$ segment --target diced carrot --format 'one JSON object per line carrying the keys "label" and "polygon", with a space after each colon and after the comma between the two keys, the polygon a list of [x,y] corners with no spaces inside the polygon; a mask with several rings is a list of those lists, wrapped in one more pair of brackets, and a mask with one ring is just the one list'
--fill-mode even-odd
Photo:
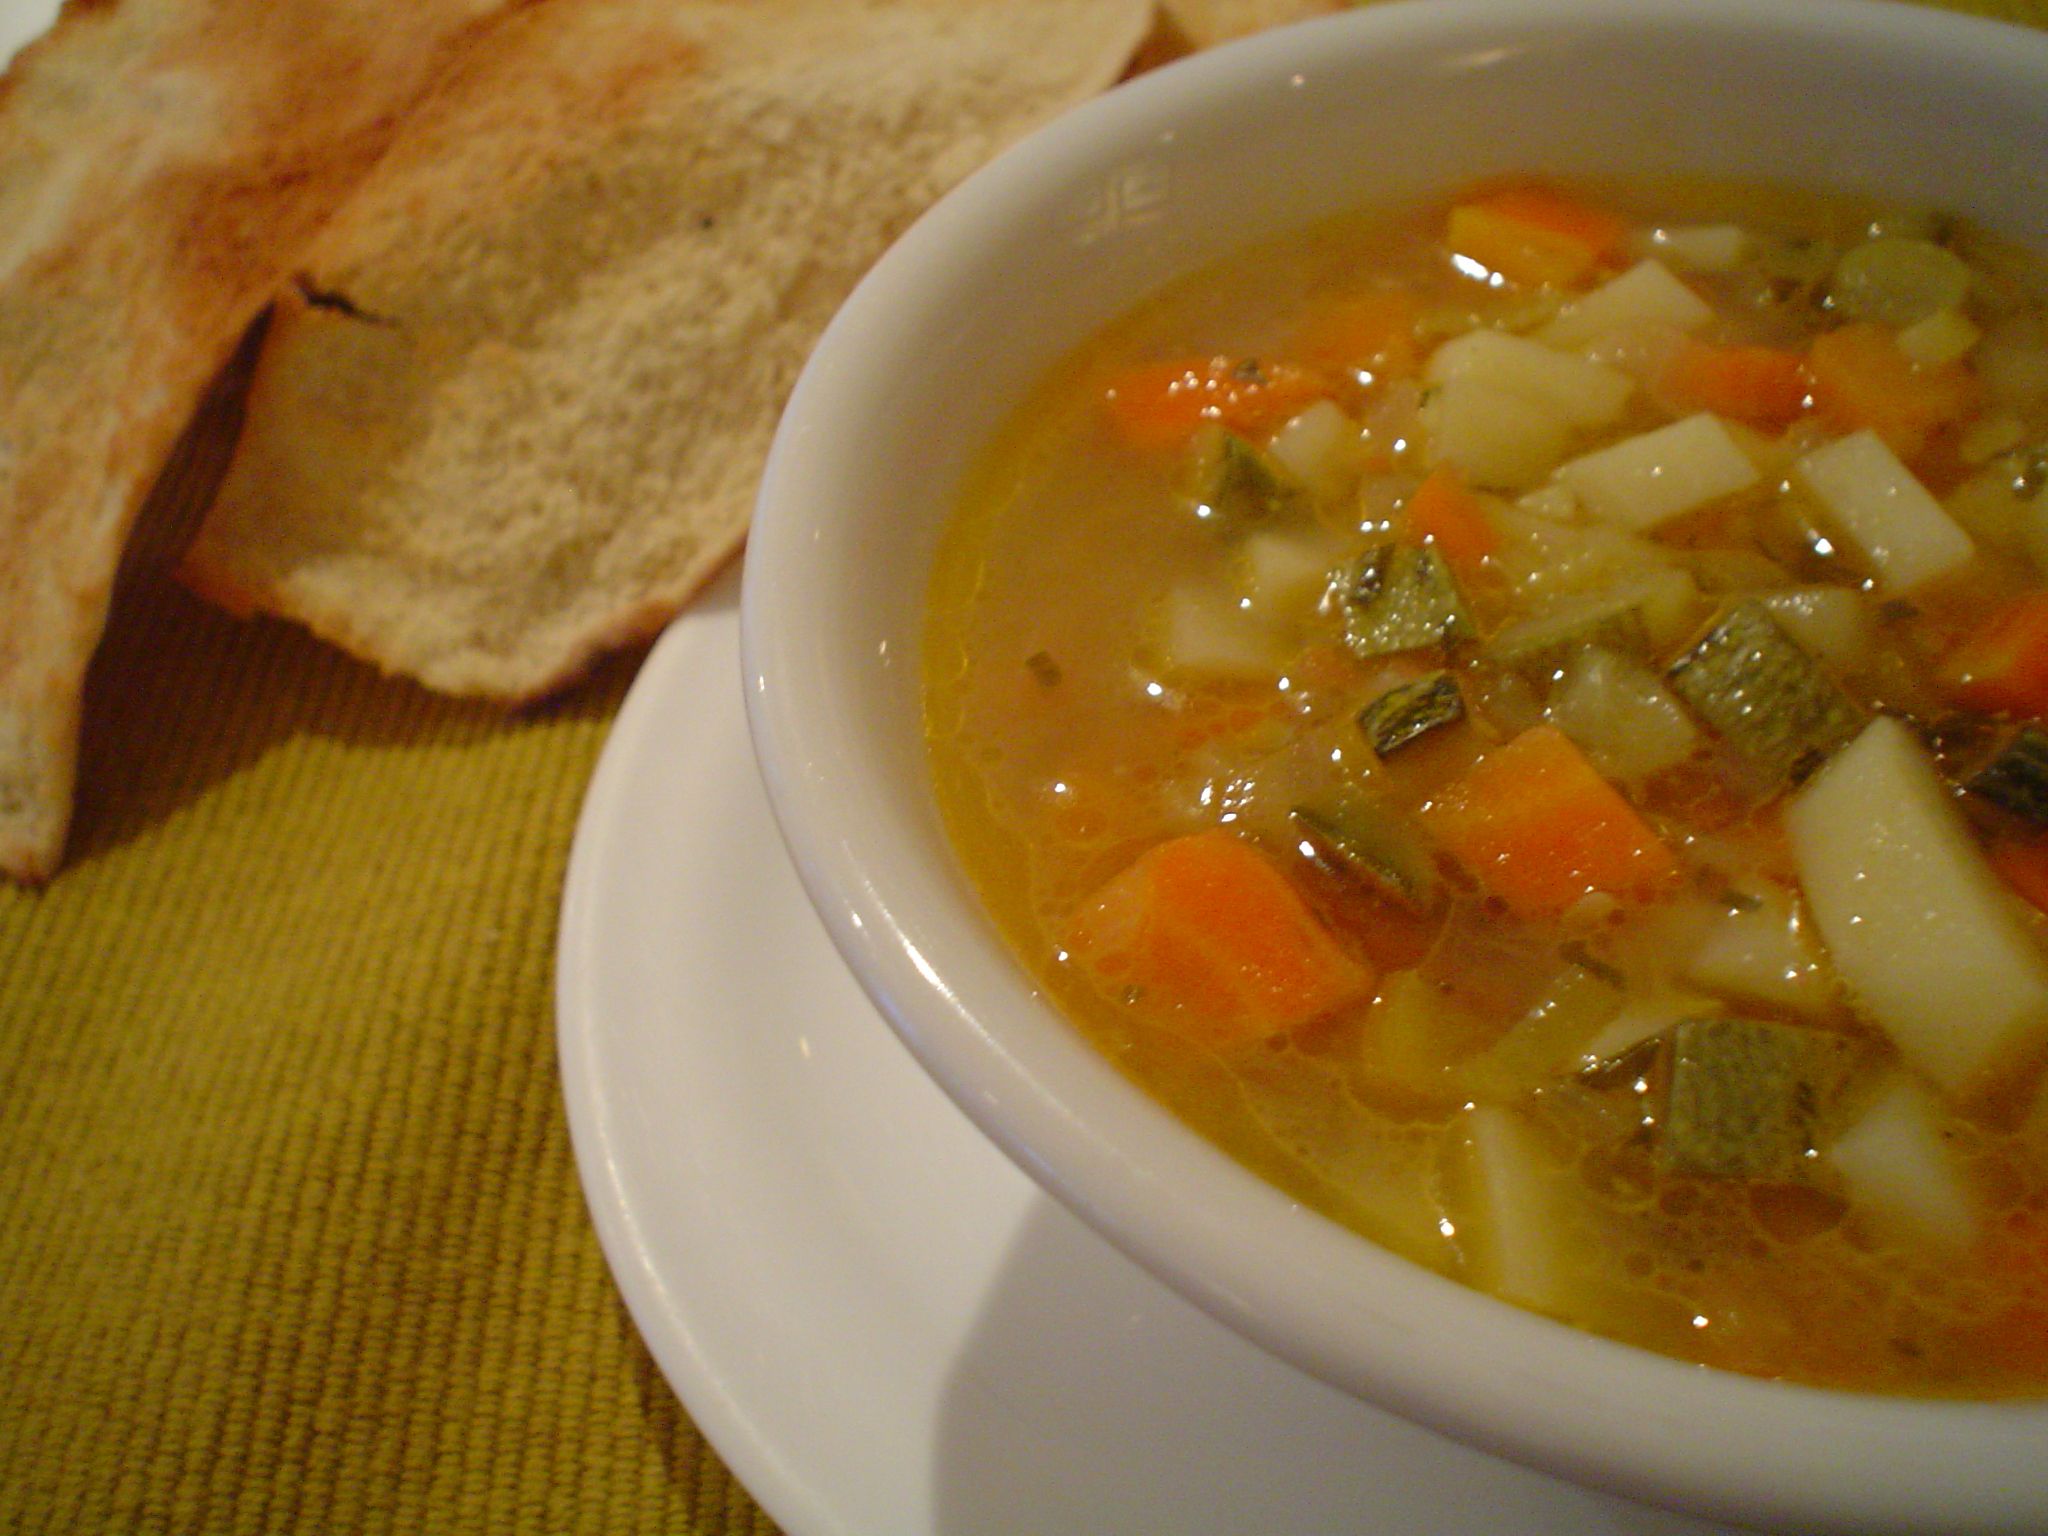
{"label": "diced carrot", "polygon": [[1901,459],[1911,460],[1921,452],[1934,431],[1965,416],[1978,398],[1975,376],[1959,361],[1928,368],[1911,361],[1885,327],[1871,322],[1854,322],[1819,336],[1812,342],[1807,362],[1814,401],[1824,421],[1843,432],[1866,428],[1876,431]]}
{"label": "diced carrot", "polygon": [[1593,891],[1638,898],[1654,894],[1678,870],[1674,855],[1625,798],[1595,770],[1569,738],[1555,728],[1543,724],[1486,753],[1422,809],[1424,823],[1447,852],[1492,895],[1502,900],[1517,917],[1556,916]]}
{"label": "diced carrot", "polygon": [[1498,186],[1469,195],[1450,210],[1445,235],[1451,250],[1516,284],[1571,287],[1591,279],[1601,268],[1617,264],[1626,246],[1628,227],[1619,217],[1552,187],[1517,183]]}
{"label": "diced carrot", "polygon": [[1404,539],[1419,544],[1434,544],[1459,578],[1469,581],[1478,574],[1486,558],[1498,551],[1502,539],[1480,500],[1449,465],[1434,469],[1411,494],[1399,515],[1395,531]]}
{"label": "diced carrot", "polygon": [[1958,702],[1983,711],[2028,716],[2048,714],[2048,593],[2036,593],[2020,598],[1995,612],[1951,651],[1940,668],[1942,678]]}
{"label": "diced carrot", "polygon": [[1416,330],[1422,306],[1414,293],[1399,288],[1344,295],[1312,303],[1297,332],[1289,353],[1312,365],[1333,371],[1364,371],[1378,381],[1415,375],[1420,361]]}
{"label": "diced carrot", "polygon": [[1183,446],[1204,423],[1214,422],[1247,437],[1264,437],[1313,402],[1332,394],[1332,384],[1322,376],[1298,365],[1214,356],[1143,364],[1118,376],[1105,387],[1104,398],[1110,420],[1127,443],[1145,450],[1163,450]]}
{"label": "diced carrot", "polygon": [[1716,346],[1687,337],[1659,378],[1660,390],[1685,410],[1703,410],[1773,432],[1781,430],[1804,411],[1811,387],[1803,359],[1795,353],[1772,347],[1744,345]]}
{"label": "diced carrot", "polygon": [[1369,997],[1375,978],[1368,967],[1345,953],[1276,866],[1252,844],[1225,828],[1170,839],[1145,852],[1083,904],[1070,935],[1069,951],[1108,985],[1134,989],[1140,1005],[1163,1024],[1199,1044],[1226,1049],[1297,1028],[1346,1003]]}
{"label": "diced carrot", "polygon": [[1995,843],[1989,850],[1990,863],[2016,892],[2038,909],[2048,913],[2048,836],[2026,840],[2010,839]]}

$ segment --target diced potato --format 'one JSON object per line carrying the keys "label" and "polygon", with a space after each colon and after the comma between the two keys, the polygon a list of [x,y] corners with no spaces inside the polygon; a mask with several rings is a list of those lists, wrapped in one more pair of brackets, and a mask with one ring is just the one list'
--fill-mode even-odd
{"label": "diced potato", "polygon": [[1275,678],[1284,670],[1293,653],[1280,632],[1251,613],[1247,600],[1220,588],[1186,585],[1174,589],[1159,605],[1157,625],[1158,640],[1169,672],[1260,681]]}
{"label": "diced potato", "polygon": [[1827,1156],[1846,1182],[1852,1201],[1883,1221],[1899,1224],[1920,1235],[1960,1249],[1975,1236],[1979,1218],[1969,1185],[1958,1160],[1941,1134],[1941,1113],[1928,1094],[1903,1074],[1897,1074],[1881,1091],[1862,1116],[1827,1148]]}
{"label": "diced potato", "polygon": [[1951,491],[1944,507],[1974,541],[1994,550],[2031,560],[2040,569],[2048,572],[2048,497],[2026,494],[2012,459],[1996,458]]}
{"label": "diced potato", "polygon": [[1835,532],[1854,547],[1887,591],[1905,593],[1963,566],[1975,554],[1972,540],[1874,431],[1864,429],[1819,448],[1795,462],[1793,475],[1821,504]]}
{"label": "diced potato", "polygon": [[1981,338],[1982,332],[1965,314],[1954,308],[1941,308],[1898,331],[1894,341],[1911,362],[1924,367],[1936,367],[1958,360],[1968,353]]}
{"label": "diced potato", "polygon": [[1795,643],[1816,659],[1840,671],[1852,671],[1870,661],[1875,635],[1870,612],[1860,592],[1844,587],[1814,586],[1782,589],[1758,594],[1756,600]]}
{"label": "diced potato", "polygon": [[1723,272],[1731,270],[1747,258],[1752,244],[1747,232],[1735,224],[1720,223],[1710,225],[1664,226],[1652,231],[1648,240],[1653,251],[1687,270],[1702,272]]}
{"label": "diced potato", "polygon": [[1656,676],[1640,664],[1603,647],[1591,647],[1570,658],[1548,704],[1547,716],[1582,748],[1605,776],[1627,782],[1639,781],[1683,761],[1700,741],[1699,733],[1682,706]]}
{"label": "diced potato", "polygon": [[1582,510],[1576,496],[1568,486],[1556,481],[1550,481],[1527,492],[1516,499],[1515,506],[1524,511],[1547,520],[1568,523],[1576,521]]}
{"label": "diced potato", "polygon": [[1314,610],[1343,564],[1343,552],[1334,539],[1307,532],[1258,532],[1246,537],[1238,549],[1251,613],[1276,620],[1301,619]]}
{"label": "diced potato", "polygon": [[1757,882],[1755,888],[1738,893],[1747,899],[1740,908],[1718,914],[1682,967],[1683,979],[1718,996],[1811,1016],[1827,1011],[1833,994],[1817,945],[1790,893],[1770,882]]}
{"label": "diced potato", "polygon": [[1555,1218],[1556,1194],[1540,1172],[1548,1161],[1534,1144],[1534,1131],[1513,1108],[1478,1104],[1463,1115],[1472,1155],[1473,1215],[1458,1233],[1481,1285],[1510,1300],[1539,1310],[1562,1311],[1570,1301],[1570,1282],[1563,1235]]}
{"label": "diced potato", "polygon": [[1573,427],[1599,427],[1618,419],[1633,391],[1633,381],[1615,369],[1566,354],[1532,340],[1492,330],[1474,330],[1444,343],[1431,355],[1424,376],[1431,385],[1478,384],[1547,405]]}
{"label": "diced potato", "polygon": [[1359,426],[1331,401],[1320,399],[1282,426],[1268,444],[1268,452],[1315,496],[1328,500],[1341,496],[1355,483],[1363,462],[1363,445]]}
{"label": "diced potato", "polygon": [[1557,478],[1569,486],[1593,515],[1642,531],[1759,482],[1759,470],[1720,421],[1709,413],[1700,413],[1576,458],[1557,469]]}
{"label": "diced potato", "polygon": [[1479,382],[1466,380],[1436,387],[1419,412],[1433,462],[1455,466],[1474,486],[1502,490],[1518,490],[1541,480],[1555,467],[1569,447],[1572,424],[1560,409],[1546,401]]}
{"label": "diced potato", "polygon": [[1571,305],[1536,333],[1535,339],[1552,347],[1577,348],[1603,335],[1634,326],[1655,323],[1687,331],[1696,330],[1713,318],[1713,309],[1659,261],[1648,258]]}
{"label": "diced potato", "polygon": [[2048,1041],[2048,964],[2009,893],[1989,865],[1928,756],[1905,725],[1880,716],[1794,796],[1783,817],[1806,900],[1838,973],[1868,1015],[1889,1034],[1905,1059],[1953,1093],[1968,1093],[1997,1068]]}

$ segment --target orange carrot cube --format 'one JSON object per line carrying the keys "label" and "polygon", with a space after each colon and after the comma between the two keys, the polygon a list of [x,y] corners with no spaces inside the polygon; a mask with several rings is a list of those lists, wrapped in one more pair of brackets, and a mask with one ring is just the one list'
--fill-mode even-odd
{"label": "orange carrot cube", "polygon": [[1640,899],[1654,894],[1678,871],[1675,856],[1640,815],[1560,730],[1540,725],[1485,754],[1422,809],[1422,819],[1437,841],[1487,892],[1503,901],[1516,917],[1555,917],[1593,891]]}

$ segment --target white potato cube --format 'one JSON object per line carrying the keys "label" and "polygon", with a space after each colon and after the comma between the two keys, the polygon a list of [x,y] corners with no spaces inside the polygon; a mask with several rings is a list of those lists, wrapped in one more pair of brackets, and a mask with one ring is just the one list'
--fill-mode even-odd
{"label": "white potato cube", "polygon": [[1703,272],[1723,272],[1731,270],[1747,259],[1751,243],[1747,232],[1733,224],[1721,224],[1661,227],[1651,232],[1650,243],[1653,250],[1689,270]]}
{"label": "white potato cube", "polygon": [[1259,531],[1245,537],[1240,547],[1241,569],[1252,614],[1276,621],[1299,621],[1311,614],[1322,600],[1343,560],[1343,551],[1334,538],[1313,532],[1281,532]]}
{"label": "white potato cube", "polygon": [[1466,333],[1442,344],[1431,356],[1424,372],[1429,384],[1476,383],[1545,404],[1574,427],[1599,427],[1617,420],[1634,389],[1634,382],[1620,371],[1508,333],[1481,329]]}
{"label": "white potato cube", "polygon": [[1558,467],[1556,474],[1594,515],[1642,531],[1759,482],[1759,470],[1717,417],[1703,412],[1587,454]]}
{"label": "white potato cube", "polygon": [[1511,490],[1531,485],[1547,475],[1567,451],[1573,424],[1556,408],[1540,399],[1467,380],[1438,386],[1420,411],[1432,461],[1452,465],[1473,485],[1493,489]]}
{"label": "white potato cube", "polygon": [[1793,475],[1817,499],[1835,531],[1863,557],[1887,591],[1906,592],[1958,569],[1972,558],[1975,544],[1875,432],[1865,429],[1818,448],[1794,463]]}
{"label": "white potato cube", "polygon": [[1959,1161],[1941,1134],[1939,1107],[1904,1074],[1896,1074],[1860,1118],[1829,1147],[1826,1154],[1847,1185],[1852,1202],[1881,1220],[1958,1249],[1974,1237],[1978,1223],[1976,1204]]}
{"label": "white potato cube", "polygon": [[2048,1039],[2048,964],[2011,896],[1989,865],[1927,754],[1904,724],[1880,716],[1843,748],[1792,799],[1783,817],[1807,904],[1836,969],[1864,1011],[1888,1033],[1904,1058],[1949,1091],[1962,1095],[1981,1085],[1998,1066],[2022,1057]]}
{"label": "white potato cube", "polygon": [[1316,496],[1328,499],[1340,495],[1357,477],[1364,459],[1364,447],[1359,426],[1330,400],[1319,400],[1285,423],[1267,445],[1270,455]]}
{"label": "white potato cube", "polygon": [[1789,892],[1769,882],[1759,882],[1759,888],[1745,892],[1755,904],[1716,915],[1682,968],[1683,979],[1718,996],[1808,1015],[1824,1013],[1833,999],[1817,946]]}
{"label": "white potato cube", "polygon": [[1257,681],[1278,678],[1292,656],[1280,632],[1252,612],[1250,601],[1219,587],[1185,585],[1172,590],[1158,607],[1157,636],[1170,672]]}
{"label": "white potato cube", "polygon": [[1952,307],[1944,307],[1899,330],[1895,337],[1896,344],[1912,363],[1927,367],[1936,367],[1959,359],[1968,353],[1981,338],[1982,332],[1965,314]]}
{"label": "white potato cube", "polygon": [[1535,333],[1535,339],[1553,347],[1576,348],[1610,333],[1648,324],[1670,326],[1682,331],[1696,330],[1713,318],[1713,308],[1658,260],[1646,259],[1574,303]]}
{"label": "white potato cube", "polygon": [[1546,712],[1549,719],[1582,749],[1605,776],[1627,782],[1638,781],[1683,761],[1699,742],[1699,733],[1686,711],[1656,676],[1639,664],[1612,651],[1594,647],[1572,656],[1552,693]]}
{"label": "white potato cube", "polygon": [[1531,1129],[1512,1108],[1480,1104],[1467,1110],[1462,1118],[1470,1142],[1474,1180],[1474,1221],[1459,1232],[1481,1284],[1508,1299],[1539,1310],[1559,1311],[1568,1303],[1570,1287],[1553,1190],[1541,1173],[1545,1163]]}
{"label": "white potato cube", "polygon": [[1868,662],[1875,642],[1874,625],[1864,598],[1858,591],[1846,587],[1814,586],[1781,589],[1758,594],[1757,599],[1785,633],[1809,655],[1837,669],[1852,670]]}

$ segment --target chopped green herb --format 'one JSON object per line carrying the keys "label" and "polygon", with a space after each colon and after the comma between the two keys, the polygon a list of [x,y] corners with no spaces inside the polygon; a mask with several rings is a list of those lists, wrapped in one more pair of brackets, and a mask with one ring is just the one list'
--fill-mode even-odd
{"label": "chopped green herb", "polygon": [[1434,730],[1461,721],[1465,715],[1464,701],[1456,682],[1448,672],[1438,670],[1412,682],[1393,687],[1365,706],[1358,714],[1358,723],[1374,752],[1382,758]]}
{"label": "chopped green herb", "polygon": [[1626,988],[1627,978],[1621,970],[1595,955],[1583,940],[1573,939],[1561,944],[1559,954],[1566,962],[1617,989]]}
{"label": "chopped green herb", "polygon": [[1417,915],[1429,916],[1442,907],[1446,893],[1421,841],[1395,815],[1352,806],[1334,812],[1298,805],[1288,812],[1300,853],[1327,876],[1365,891]]}

